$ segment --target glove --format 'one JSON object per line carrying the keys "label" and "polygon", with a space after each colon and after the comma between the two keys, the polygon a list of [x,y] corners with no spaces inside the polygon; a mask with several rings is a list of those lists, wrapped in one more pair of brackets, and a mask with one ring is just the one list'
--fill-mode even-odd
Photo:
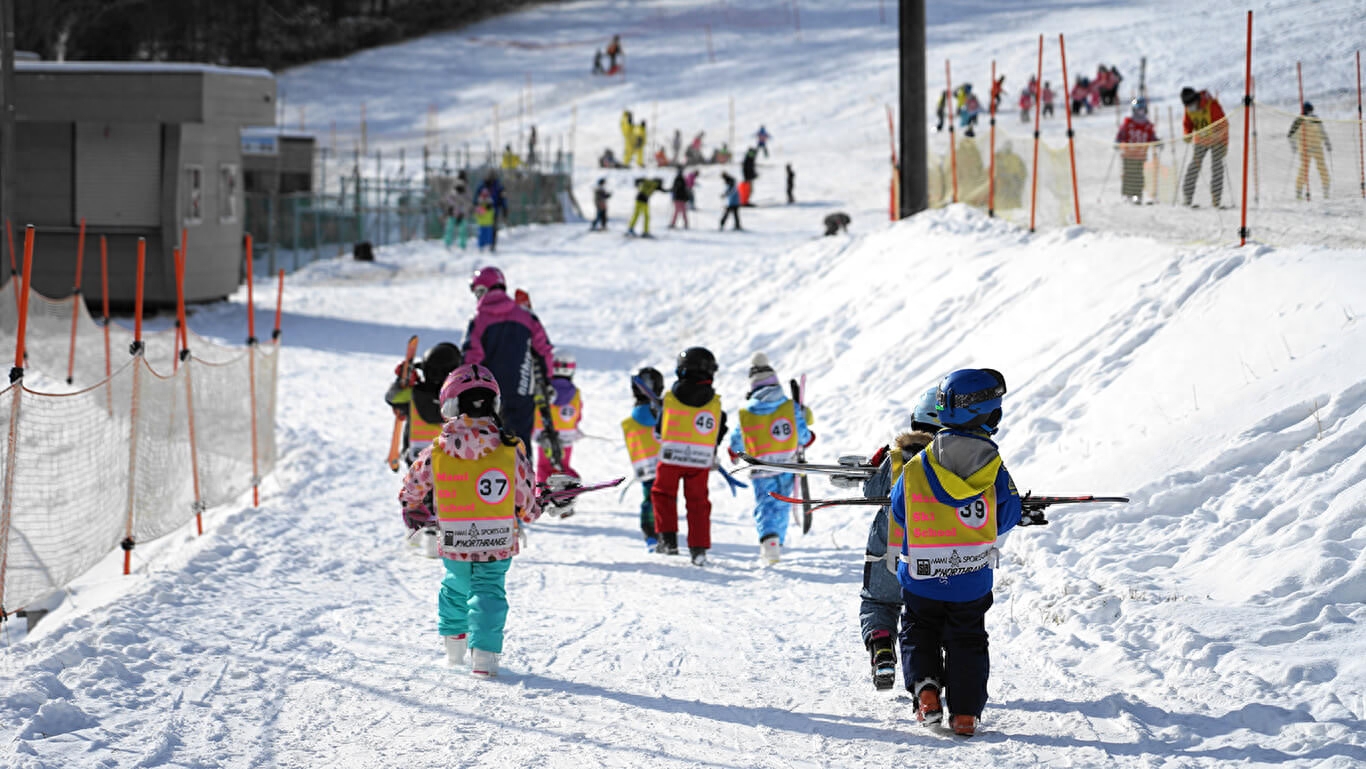
{"label": "glove", "polygon": [[816,438],[816,434],[814,432],[810,432],[810,438],[804,445],[803,443],[803,448],[807,448],[811,446],[815,442]]}
{"label": "glove", "polygon": [[403,387],[413,387],[418,381],[417,369],[416,365],[409,365],[408,376],[406,381],[403,380],[403,372],[405,364],[401,362],[395,366],[395,377]]}
{"label": "glove", "polygon": [[405,509],[402,514],[406,527],[411,531],[417,531],[436,522],[430,511],[425,508]]}
{"label": "glove", "polygon": [[728,448],[727,450],[729,458],[732,464],[737,464],[740,462],[740,458],[739,453],[732,448]]}
{"label": "glove", "polygon": [[888,445],[884,445],[879,447],[869,459],[867,463],[874,467],[880,467],[883,461],[887,456],[889,449]]}
{"label": "glove", "polygon": [[1019,525],[1024,526],[1046,525],[1049,521],[1045,518],[1043,509],[1026,509],[1022,511],[1022,516]]}

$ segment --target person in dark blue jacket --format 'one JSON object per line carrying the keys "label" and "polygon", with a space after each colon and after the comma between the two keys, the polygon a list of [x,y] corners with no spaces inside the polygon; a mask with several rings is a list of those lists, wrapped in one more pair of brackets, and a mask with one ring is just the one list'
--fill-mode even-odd
{"label": "person in dark blue jacket", "polygon": [[927,725],[943,721],[945,701],[952,715],[949,725],[957,735],[973,736],[987,698],[989,655],[984,616],[993,603],[993,567],[998,556],[997,539],[1022,521],[1021,498],[990,436],[999,426],[1006,387],[1003,375],[992,369],[960,369],[944,377],[937,390],[936,411],[944,428],[927,448],[904,465],[901,480],[891,487],[890,502],[892,517],[905,531],[897,573],[903,600],[901,643],[906,687],[914,693],[918,720]]}
{"label": "person in dark blue jacket", "polygon": [[496,251],[497,232],[501,223],[505,227],[508,215],[508,207],[502,184],[496,173],[489,171],[484,180],[475,192],[475,199],[478,200],[480,194],[485,190],[489,191],[495,217],[492,234],[492,240],[490,244],[490,252]]}

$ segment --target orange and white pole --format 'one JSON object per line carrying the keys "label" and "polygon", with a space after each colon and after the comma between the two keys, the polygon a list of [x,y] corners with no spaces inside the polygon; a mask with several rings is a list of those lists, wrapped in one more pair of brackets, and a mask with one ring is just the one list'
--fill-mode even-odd
{"label": "orange and white pole", "polygon": [[69,385],[73,383],[75,347],[79,315],[79,304],[81,300],[81,288],[85,242],[86,221],[83,216],[79,223],[78,249],[72,298],[72,319],[70,337],[67,383]]}
{"label": "orange and white pole", "polygon": [[[1075,220],[1078,225],[1082,223],[1081,219],[1077,181],[1074,142],[1074,132],[1072,126],[1070,103],[1065,111],[1067,122],[1067,134],[1074,206]],[[1064,35],[1059,33],[1060,54],[1062,67],[1064,88],[1069,83],[1066,64]]]}
{"label": "orange and white pole", "polygon": [[[1038,57],[1036,82],[1038,90],[1035,100],[1035,113],[1033,139],[1033,166],[1031,186],[1030,223],[1029,230],[1032,234],[1035,230],[1038,177],[1038,162],[1040,135],[1040,122],[1041,104],[1043,97],[1042,62],[1044,39],[1041,33],[1038,40]],[[1065,111],[1069,108],[1066,97],[1063,102]],[[1065,81],[1062,85],[1065,98],[1067,85]]]}

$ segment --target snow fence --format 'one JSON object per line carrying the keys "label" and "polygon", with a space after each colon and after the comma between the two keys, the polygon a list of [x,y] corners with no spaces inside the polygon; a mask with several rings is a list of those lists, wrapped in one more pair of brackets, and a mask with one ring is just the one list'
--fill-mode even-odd
{"label": "snow fence", "polygon": [[[0,511],[0,610],[13,611],[58,590],[122,545],[126,548],[173,532],[207,508],[234,501],[274,467],[278,345],[270,344],[225,347],[188,332],[188,356],[181,360],[176,351],[175,329],[145,335],[142,354],[130,354],[134,334],[118,326],[97,324],[79,299],[53,300],[30,292],[25,377],[0,392],[0,467],[3,471],[3,507]],[[0,288],[0,345],[15,345],[18,319],[16,280]],[[73,384],[64,386],[68,370]]]}

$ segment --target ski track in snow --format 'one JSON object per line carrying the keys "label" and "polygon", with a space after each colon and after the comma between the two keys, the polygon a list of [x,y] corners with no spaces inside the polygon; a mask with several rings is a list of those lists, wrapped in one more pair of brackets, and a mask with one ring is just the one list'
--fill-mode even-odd
{"label": "ski track in snow", "polygon": [[[708,86],[724,76],[740,89],[738,134],[763,121],[776,136],[742,233],[716,232],[718,179],[705,170],[692,230],[667,230],[656,215],[654,241],[620,238],[633,172],[609,172],[614,232],[588,235],[579,223],[509,230],[496,259],[419,243],[378,249],[375,264],[325,260],[287,279],[277,436],[282,456],[262,487],[262,506],[211,510],[201,538],[186,530],[137,548],[134,577],[116,579],[118,552],[80,580],[31,636],[7,622],[0,665],[0,765],[7,767],[845,767],[949,760],[977,766],[1359,766],[1366,762],[1366,527],[1366,330],[1357,318],[1366,272],[1362,249],[1184,244],[1069,227],[1028,233],[959,206],[886,227],[884,103],[894,83],[887,53],[848,60],[851,43],[890,47],[894,26],[877,27],[874,4],[802,3],[803,47],[794,44],[782,4],[728,3],[733,28],[716,27],[717,65],[694,61],[697,28],[721,11],[698,1],[664,6],[603,1],[537,8],[463,30],[287,72],[283,90],[316,121],[343,120],[365,98],[377,133],[412,128],[436,91],[452,98],[442,117],[470,121],[522,85],[524,66],[536,65],[541,135],[567,130],[570,101],[578,106],[581,191],[604,173],[590,166],[601,146],[617,146],[619,110],[657,103],[664,127],[696,125],[720,139],[728,94]],[[708,568],[646,552],[637,529],[639,489],[584,496],[573,519],[541,519],[508,576],[510,611],[502,676],[485,682],[448,668],[433,624],[441,564],[418,557],[401,538],[396,478],[381,463],[393,419],[379,401],[407,336],[458,342],[472,310],[468,271],[491,260],[530,293],[554,341],[577,354],[588,435],[574,459],[586,479],[616,477],[629,469],[617,426],[631,406],[626,373],[647,364],[667,372],[678,349],[706,343],[722,362],[716,383],[731,414],[740,405],[751,351],[765,349],[783,379],[808,374],[818,461],[871,450],[909,422],[909,405],[944,373],[960,366],[995,366],[1011,384],[1000,445],[1022,491],[1129,495],[1130,504],[1052,509],[1050,525],[1007,535],[991,613],[992,679],[981,734],[969,741],[916,725],[906,691],[873,692],[857,626],[867,509],[821,510],[811,535],[792,533],[780,564],[759,567],[750,493],[712,480],[714,546]],[[1171,90],[1195,76],[1232,92],[1242,64],[1188,55],[1196,40],[1236,38],[1245,9],[1224,1],[1185,15],[1165,0],[1135,7],[1100,2],[976,3],[931,8],[930,57],[978,63],[1000,53],[1003,72],[1032,70],[1034,34],[1063,26],[1080,71],[1110,57],[1118,29],[1131,30],[1148,55],[1152,88]],[[1351,2],[1318,2],[1309,11],[1257,6],[1260,40],[1324,32],[1309,50],[1266,52],[1263,100],[1293,100],[1280,73],[1303,53],[1311,70],[1334,66],[1362,11]],[[583,82],[579,49],[501,48],[489,40],[590,40],[619,23],[628,28],[629,80],[609,87]],[[243,336],[244,291],[227,303],[197,308],[195,332],[233,341]],[[818,239],[821,216],[839,208],[853,215],[852,235]],[[795,162],[799,207],[778,204],[782,162]],[[1109,132],[1103,119],[1079,121],[1079,131]],[[813,494],[847,494],[814,478]]]}

